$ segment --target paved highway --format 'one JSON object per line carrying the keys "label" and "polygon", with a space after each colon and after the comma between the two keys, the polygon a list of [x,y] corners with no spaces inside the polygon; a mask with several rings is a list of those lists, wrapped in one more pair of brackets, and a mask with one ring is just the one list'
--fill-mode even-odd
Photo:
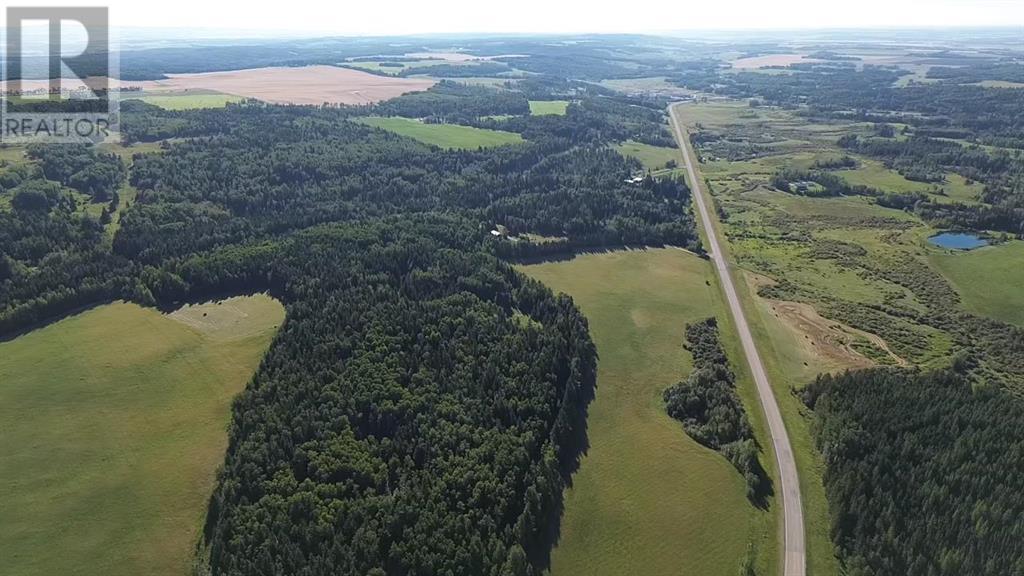
{"label": "paved highway", "polygon": [[683,153],[684,161],[702,225],[706,232],[709,252],[721,281],[736,328],[755,383],[759,398],[767,420],[779,471],[776,489],[780,491],[783,511],[784,576],[805,576],[806,566],[804,523],[798,474],[791,446],[782,417],[735,288],[728,264],[721,249],[716,229],[707,206],[703,181],[700,176],[688,134],[678,116],[678,106],[670,106],[669,111],[675,136]]}

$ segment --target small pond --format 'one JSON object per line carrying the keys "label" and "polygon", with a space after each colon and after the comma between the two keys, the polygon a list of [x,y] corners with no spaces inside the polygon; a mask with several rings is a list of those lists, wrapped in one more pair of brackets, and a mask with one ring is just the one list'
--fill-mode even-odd
{"label": "small pond", "polygon": [[930,237],[929,242],[940,247],[949,249],[966,250],[970,250],[988,245],[988,241],[974,234],[964,233],[946,232]]}

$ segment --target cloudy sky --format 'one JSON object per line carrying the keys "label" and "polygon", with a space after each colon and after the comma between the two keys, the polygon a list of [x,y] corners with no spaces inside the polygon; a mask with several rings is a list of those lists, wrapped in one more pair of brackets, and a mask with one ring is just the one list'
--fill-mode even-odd
{"label": "cloudy sky", "polygon": [[568,0],[516,0],[508,3],[474,0],[286,0],[281,2],[222,0],[119,0],[99,1],[61,0],[57,1],[11,0],[16,5],[109,5],[113,23],[118,26],[174,28],[207,28],[260,31],[284,31],[360,35],[423,33],[511,32],[555,33],[560,32],[658,32],[691,30],[954,26],[1020,26],[1024,43],[1024,0],[851,0],[844,2],[813,0],[631,0],[627,2],[611,2]]}

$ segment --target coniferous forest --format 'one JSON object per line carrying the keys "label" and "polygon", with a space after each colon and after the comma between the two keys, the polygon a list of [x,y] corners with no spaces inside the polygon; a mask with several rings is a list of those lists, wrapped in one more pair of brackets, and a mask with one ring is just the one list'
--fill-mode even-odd
{"label": "coniferous forest", "polygon": [[827,465],[824,481],[832,512],[831,535],[840,553],[845,557],[849,574],[859,576],[901,574],[912,576],[939,575],[1004,575],[1024,573],[1024,476],[1018,473],[1024,466],[1024,407],[995,389],[972,389],[971,380],[954,371],[926,372],[889,368],[818,377],[801,395],[815,415],[817,444]]}

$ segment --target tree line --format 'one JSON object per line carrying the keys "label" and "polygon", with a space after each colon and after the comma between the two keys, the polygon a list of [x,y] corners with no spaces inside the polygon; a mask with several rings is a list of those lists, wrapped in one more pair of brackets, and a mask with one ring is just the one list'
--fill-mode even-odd
{"label": "tree line", "polygon": [[663,396],[668,414],[682,423],[686,433],[699,443],[719,452],[736,467],[746,481],[748,498],[759,507],[766,507],[773,491],[771,481],[759,460],[760,449],[737,391],[735,378],[720,342],[717,322],[713,317],[686,326],[686,349],[693,355],[694,370],[682,381],[665,390]]}

